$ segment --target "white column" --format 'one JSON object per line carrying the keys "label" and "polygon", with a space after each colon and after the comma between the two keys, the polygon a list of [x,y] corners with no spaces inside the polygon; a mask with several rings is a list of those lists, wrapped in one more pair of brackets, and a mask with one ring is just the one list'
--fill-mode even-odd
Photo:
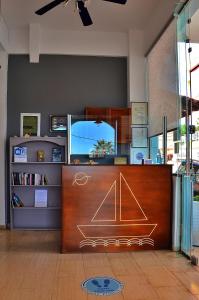
{"label": "white column", "polygon": [[128,66],[128,94],[129,102],[143,102],[147,101],[146,92],[146,59],[144,55],[144,44],[143,31],[139,30],[130,30],[129,33],[129,45]]}
{"label": "white column", "polygon": [[9,41],[8,38],[8,30],[5,22],[2,16],[1,15],[0,13],[0,49],[2,48],[6,50],[7,52],[8,50]]}
{"label": "white column", "polygon": [[[144,55],[144,42],[143,31],[134,29],[129,31],[129,44],[128,67],[128,98],[129,106],[131,106],[131,102],[145,102],[147,101],[146,90],[146,59]],[[130,156],[130,160],[133,164],[133,150],[131,147]]]}
{"label": "white column", "polygon": [[30,24],[29,29],[29,48],[30,62],[33,63],[39,63],[40,49],[40,25],[38,24]]}
{"label": "white column", "polygon": [[1,65],[0,72],[0,226],[4,226],[6,223],[5,209],[6,199],[6,191],[5,193],[6,185],[5,187],[6,181],[5,177],[6,151],[6,142],[7,120],[7,74],[8,60],[8,56],[6,52],[4,51],[0,51],[0,67]]}

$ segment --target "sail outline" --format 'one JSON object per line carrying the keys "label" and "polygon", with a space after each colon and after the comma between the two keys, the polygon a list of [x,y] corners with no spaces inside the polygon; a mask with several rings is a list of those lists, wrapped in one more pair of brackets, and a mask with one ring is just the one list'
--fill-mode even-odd
{"label": "sail outline", "polygon": [[[135,196],[128,183],[122,173],[120,171],[120,221],[128,222],[135,221],[147,221],[148,219],[141,206],[139,202]],[[144,217],[145,218],[137,219],[122,219],[122,178],[125,183],[132,196],[136,202],[140,210]]]}
{"label": "sail outline", "polygon": [[[111,186],[103,200],[98,208],[91,221],[92,222],[105,222],[103,221],[112,222],[117,221],[116,216],[117,218],[117,210],[116,212],[117,206],[117,194],[116,179]],[[113,188],[115,192],[114,194],[115,198],[114,200],[115,204],[114,202],[115,210],[115,215],[114,219],[96,219],[97,216],[101,208],[108,197],[110,193],[112,190]]]}
{"label": "sail outline", "polygon": [[[152,234],[158,225],[157,223],[155,224],[147,224],[140,223],[138,224],[96,224],[80,225],[76,225],[78,230],[81,234],[86,240],[92,238],[96,239],[119,238],[149,238]],[[120,213],[119,211],[120,216],[118,221],[122,222],[143,221],[148,221],[148,219],[141,206],[130,187],[123,174],[120,172],[120,197],[119,201],[120,209]],[[108,191],[105,197],[98,208],[93,217],[91,221],[92,222],[110,222],[117,221],[117,189],[116,191],[117,184],[117,180],[115,180]],[[122,211],[121,213],[122,205],[122,199],[121,180],[123,179],[133,198],[136,202],[138,206],[144,217],[143,219],[123,220],[122,217]],[[96,217],[101,208],[105,202],[108,196],[113,188],[115,188],[115,219],[113,220],[95,220]],[[103,236],[99,235],[93,236],[93,234],[90,235],[92,236],[86,234],[86,230],[88,232],[87,233],[95,227],[97,228],[101,227],[102,229],[106,227],[110,228],[117,227],[118,229],[127,228],[131,231],[130,229],[133,229],[133,231],[128,233],[129,234],[122,233],[122,235],[109,235]],[[134,230],[136,227],[147,228],[148,226],[148,230],[146,230],[145,234],[136,234],[135,235]],[[150,230],[149,227],[153,227]]]}

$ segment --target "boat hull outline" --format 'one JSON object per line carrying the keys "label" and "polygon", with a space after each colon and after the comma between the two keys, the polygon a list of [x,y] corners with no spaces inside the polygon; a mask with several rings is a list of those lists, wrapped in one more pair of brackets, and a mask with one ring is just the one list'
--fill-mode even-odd
{"label": "boat hull outline", "polygon": [[80,232],[85,239],[92,238],[120,238],[127,237],[125,238],[142,237],[150,237],[156,228],[158,224],[118,224],[112,225],[114,224],[110,225],[77,225],[77,227]]}

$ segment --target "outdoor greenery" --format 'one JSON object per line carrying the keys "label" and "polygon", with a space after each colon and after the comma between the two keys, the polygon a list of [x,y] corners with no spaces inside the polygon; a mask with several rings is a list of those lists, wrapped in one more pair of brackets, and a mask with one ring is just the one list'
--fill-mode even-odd
{"label": "outdoor greenery", "polygon": [[[180,130],[181,128],[180,132],[181,130],[181,134],[182,136],[186,135],[186,125],[185,124],[181,125],[181,126]],[[199,119],[198,117],[196,124],[196,131],[199,131]]]}
{"label": "outdoor greenery", "polygon": [[105,154],[103,155],[109,154],[113,154],[114,152],[113,146],[112,142],[106,141],[103,139],[97,141],[97,144],[94,144],[94,148],[92,152],[93,153],[98,154],[96,153],[101,154]]}
{"label": "outdoor greenery", "polygon": [[181,125],[181,134],[183,137],[186,133],[186,125],[184,124],[185,125]]}
{"label": "outdoor greenery", "polygon": [[199,202],[199,195],[197,195],[193,197],[193,200]]}

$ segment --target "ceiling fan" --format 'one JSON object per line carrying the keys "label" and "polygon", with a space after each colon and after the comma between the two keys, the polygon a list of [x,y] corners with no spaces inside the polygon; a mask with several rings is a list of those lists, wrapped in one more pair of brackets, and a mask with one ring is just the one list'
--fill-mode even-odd
{"label": "ceiling fan", "polygon": [[[88,11],[87,6],[86,8],[87,2],[90,0],[75,0],[76,6],[83,24],[84,26],[88,26],[93,24],[92,20]],[[62,3],[64,3],[64,5],[68,4],[71,0],[55,0],[44,6],[40,9],[35,12],[38,15],[42,15],[46,13],[57,6]],[[127,0],[102,0],[105,1],[112,2],[118,4],[126,4]]]}

